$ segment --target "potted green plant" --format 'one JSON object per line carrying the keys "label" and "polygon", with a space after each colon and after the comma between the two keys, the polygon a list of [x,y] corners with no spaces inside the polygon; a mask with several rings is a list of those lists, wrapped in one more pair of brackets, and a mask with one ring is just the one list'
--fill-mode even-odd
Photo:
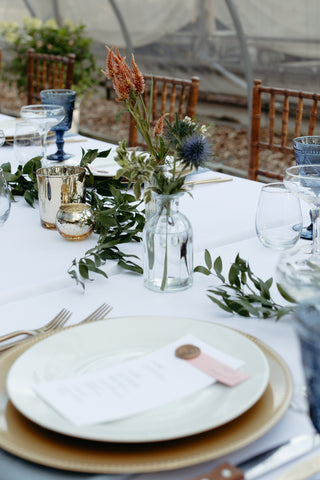
{"label": "potted green plant", "polygon": [[0,22],[0,33],[5,41],[5,48],[8,52],[10,56],[10,61],[5,63],[2,67],[2,78],[11,85],[15,83],[20,94],[26,91],[27,51],[31,48],[40,53],[45,53],[65,55],[69,53],[74,53],[76,57],[73,80],[73,89],[77,91],[79,97],[92,88],[98,83],[97,69],[95,58],[91,50],[92,39],[87,36],[85,32],[85,25],[81,24],[75,24],[69,20],[65,20],[62,25],[58,25],[54,19],[50,19],[45,22],[37,18],[24,17],[20,25],[13,22]]}

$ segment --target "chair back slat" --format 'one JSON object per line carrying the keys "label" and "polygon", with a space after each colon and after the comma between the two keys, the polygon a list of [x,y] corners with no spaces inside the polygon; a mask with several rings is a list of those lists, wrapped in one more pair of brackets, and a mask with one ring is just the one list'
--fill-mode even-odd
{"label": "chair back slat", "polygon": [[289,99],[287,94],[285,94],[283,105],[282,114],[282,121],[281,140],[281,147],[285,147],[287,143],[288,124],[289,112]]}
{"label": "chair back slat", "polygon": [[[163,114],[169,114],[166,118],[170,121],[174,121],[175,113],[180,118],[187,116],[194,118],[198,99],[199,83],[199,77],[194,77],[189,80],[180,79],[176,78],[146,74],[144,77],[146,85],[143,97],[147,110],[151,102],[152,122],[153,126]],[[132,116],[130,116],[129,125],[129,146],[140,146],[146,149],[146,146],[142,140],[138,139],[138,133]],[[152,89],[152,98],[150,98],[150,93]]]}
{"label": "chair back slat", "polygon": [[183,107],[185,102],[186,96],[186,87],[184,86],[182,86],[181,96],[180,99],[178,112],[178,116],[181,118],[183,114]]}
{"label": "chair back slat", "polygon": [[312,110],[310,116],[309,126],[308,131],[308,135],[313,135],[315,127],[317,116],[317,100],[315,97],[313,101]]}
{"label": "chair back slat", "polygon": [[274,136],[275,116],[275,97],[273,93],[270,94],[269,114],[269,141],[270,145],[273,145],[274,141]]}
{"label": "chair back slat", "polygon": [[68,89],[72,89],[73,74],[75,58],[75,54],[68,54],[67,56],[46,54],[34,52],[31,48],[28,52],[27,73],[27,88],[28,104],[38,103],[40,100],[40,94],[41,90],[46,89],[64,88]]}
{"label": "chair back slat", "polygon": [[164,81],[163,84],[161,100],[161,116],[163,116],[166,112],[166,107],[168,94],[167,83],[168,82]]}
{"label": "chair back slat", "polygon": [[303,98],[304,97],[300,96],[298,102],[296,112],[296,119],[295,124],[294,137],[299,137],[301,132],[302,119],[303,115]]}
{"label": "chair back slat", "polygon": [[[274,172],[268,164],[268,157],[267,152],[278,152],[288,156],[287,163],[293,163],[294,159],[293,138],[303,135],[314,135],[317,128],[317,123],[318,103],[320,100],[320,94],[296,90],[265,86],[262,85],[260,80],[255,80],[252,92],[252,107],[250,137],[248,179],[257,180],[261,176],[273,179],[282,179],[284,172],[288,165],[284,165],[282,171],[278,172]],[[265,112],[268,104],[268,123],[265,122]],[[263,153],[263,160],[266,165],[263,169],[260,164],[262,161],[260,153]],[[281,171],[281,158],[278,162]]]}
{"label": "chair back slat", "polygon": [[154,123],[156,118],[157,112],[157,82],[155,81],[153,85],[152,100],[152,122]]}
{"label": "chair back slat", "polygon": [[[177,89],[176,84],[173,84],[172,87],[170,105],[169,116],[169,120],[171,123],[174,119],[174,115],[176,110],[176,105]],[[179,116],[179,105],[178,107],[178,114]],[[181,117],[181,113],[180,114],[180,119]],[[180,110],[181,112],[181,108]]]}

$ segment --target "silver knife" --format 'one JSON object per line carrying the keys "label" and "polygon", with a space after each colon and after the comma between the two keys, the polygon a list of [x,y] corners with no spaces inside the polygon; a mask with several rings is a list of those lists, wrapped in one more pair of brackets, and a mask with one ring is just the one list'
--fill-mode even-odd
{"label": "silver knife", "polygon": [[320,435],[316,432],[315,434],[296,436],[286,443],[271,449],[245,462],[240,463],[235,467],[228,463],[221,464],[213,470],[203,475],[189,479],[194,480],[254,480],[267,473],[294,460],[311,451],[316,447],[320,445]]}

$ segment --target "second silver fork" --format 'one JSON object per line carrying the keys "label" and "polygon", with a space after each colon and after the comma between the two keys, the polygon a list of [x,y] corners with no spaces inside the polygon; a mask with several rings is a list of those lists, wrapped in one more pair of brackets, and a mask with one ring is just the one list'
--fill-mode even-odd
{"label": "second silver fork", "polygon": [[91,322],[101,320],[111,311],[113,307],[105,303],[104,303],[88,316],[77,324],[77,325]]}

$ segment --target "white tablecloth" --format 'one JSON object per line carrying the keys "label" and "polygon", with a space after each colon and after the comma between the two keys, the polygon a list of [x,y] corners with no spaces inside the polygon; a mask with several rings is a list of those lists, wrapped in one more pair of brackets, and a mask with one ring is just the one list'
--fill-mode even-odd
{"label": "white tablecloth", "polygon": [[[299,391],[304,382],[298,345],[290,317],[277,323],[272,320],[245,319],[227,314],[210,301],[206,295],[206,290],[214,279],[196,273],[193,287],[185,291],[174,293],[156,293],[144,288],[142,277],[122,270],[113,262],[108,263],[105,268],[110,278],[97,277],[94,282],[88,284],[84,294],[69,277],[67,271],[73,258],[82,256],[96,241],[95,234],[82,242],[67,242],[57,232],[43,229],[40,225],[38,207],[32,209],[22,199],[13,204],[9,218],[1,229],[0,335],[22,327],[37,327],[49,320],[60,308],[65,307],[73,312],[69,325],[78,322],[103,302],[110,303],[113,307],[112,317],[158,314],[156,315],[185,317],[220,323],[254,335],[270,345],[285,359],[293,374],[295,385]],[[204,264],[203,255],[205,247],[209,249],[214,257],[221,255],[224,265],[228,267],[238,252],[249,261],[255,273],[265,279],[274,275],[278,254],[262,246],[255,235],[254,220],[256,206],[261,184],[234,177],[230,182],[195,186],[192,199],[185,194],[181,202],[181,209],[191,221],[194,231],[195,265]],[[279,423],[267,434],[254,444],[228,456],[228,461],[235,462],[250,457],[255,453],[298,434],[313,432],[313,427],[306,413],[290,408]],[[127,478],[126,476],[102,475],[82,475],[53,470],[23,461],[0,450],[1,471],[6,479],[70,479],[74,478],[95,479]],[[217,461],[204,465],[199,465],[178,471],[129,476],[135,480],[182,480],[206,472]],[[67,144],[80,160],[81,147],[105,149],[107,144],[90,139],[83,143]],[[0,164],[10,160],[14,164],[13,147],[1,147],[0,152]],[[133,244],[125,247],[127,251],[142,255],[142,244]],[[263,478],[274,479],[281,473],[280,469]],[[212,171],[198,176],[223,176]],[[274,295],[279,301],[279,296],[275,288]]]}

